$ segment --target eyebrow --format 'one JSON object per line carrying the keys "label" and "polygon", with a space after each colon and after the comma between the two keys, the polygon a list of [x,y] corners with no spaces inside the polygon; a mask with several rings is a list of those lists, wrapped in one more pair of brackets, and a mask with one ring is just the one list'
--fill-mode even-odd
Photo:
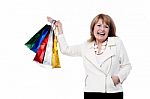
{"label": "eyebrow", "polygon": [[97,23],[95,24],[99,24],[108,25],[105,23],[106,24],[101,23]]}

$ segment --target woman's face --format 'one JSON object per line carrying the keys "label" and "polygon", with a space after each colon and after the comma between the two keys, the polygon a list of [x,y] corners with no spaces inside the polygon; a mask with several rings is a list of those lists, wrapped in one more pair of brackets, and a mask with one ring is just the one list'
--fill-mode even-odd
{"label": "woman's face", "polygon": [[94,35],[96,39],[96,41],[104,42],[107,38],[108,36],[109,30],[109,26],[104,22],[102,22],[102,19],[98,19],[100,20],[95,24],[94,29]]}

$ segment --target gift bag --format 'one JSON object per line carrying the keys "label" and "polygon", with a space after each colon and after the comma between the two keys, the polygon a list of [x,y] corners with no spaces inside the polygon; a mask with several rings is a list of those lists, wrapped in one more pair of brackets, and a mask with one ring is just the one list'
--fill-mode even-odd
{"label": "gift bag", "polygon": [[[50,30],[50,32],[47,45],[46,48],[45,54],[43,62],[43,64],[47,65],[51,65],[52,64],[51,59],[52,61],[52,56],[53,42],[53,37],[54,33],[53,35],[53,30]],[[52,27],[52,29],[53,29],[53,28]]]}
{"label": "gift bag", "polygon": [[50,26],[46,27],[45,28],[42,32],[42,33],[36,41],[31,49],[32,51],[36,53],[38,50],[42,42],[48,33],[50,29]]}
{"label": "gift bag", "polygon": [[43,40],[34,58],[34,61],[41,63],[43,63],[44,56],[46,49],[47,44],[49,35],[49,32],[47,35]]}
{"label": "gift bag", "polygon": [[32,37],[31,38],[31,39],[24,44],[31,50],[36,53],[35,57],[34,57],[33,61],[37,62],[41,64],[48,65],[52,66],[52,68],[61,68],[60,63],[58,51],[57,44],[57,37],[55,32],[56,28],[53,28],[51,25],[47,25],[47,24],[42,28]]}
{"label": "gift bag", "polygon": [[29,41],[24,44],[30,49],[32,48],[36,41],[40,36],[42,33],[44,29],[48,27],[47,23],[42,29],[40,29],[32,38],[31,37]]}
{"label": "gift bag", "polygon": [[57,36],[56,35],[58,31],[58,28],[55,28],[54,33],[55,31],[54,40],[53,38],[53,43],[52,56],[52,64],[53,68],[60,68],[60,64],[58,52],[57,43]]}

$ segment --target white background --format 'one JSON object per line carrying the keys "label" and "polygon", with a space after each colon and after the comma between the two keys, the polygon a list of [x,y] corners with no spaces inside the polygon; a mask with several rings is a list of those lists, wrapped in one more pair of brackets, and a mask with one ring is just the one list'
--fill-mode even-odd
{"label": "white background", "polygon": [[0,4],[0,13],[1,11],[0,20],[0,99],[83,99],[84,80],[85,76],[84,72],[84,68],[82,64],[82,59],[78,57],[73,57],[65,56],[60,53],[59,52],[61,65],[62,68],[58,69],[51,69],[51,67],[46,66],[42,66],[32,61],[35,55],[35,54],[27,48],[24,44],[42,27],[47,23],[46,17],[49,16],[56,19],[56,20],[60,20],[63,24],[64,32],[66,39],[69,45],[79,44],[83,42],[89,38],[90,23],[95,16],[100,13],[104,13],[109,15],[113,18],[117,28],[117,34],[123,41],[127,51],[130,60],[132,65],[132,71],[123,85],[124,91],[124,99],[149,99],[150,79],[150,46],[148,42],[150,42],[150,29],[150,14],[148,9],[150,9],[149,4],[149,0],[94,0],[3,0]]}

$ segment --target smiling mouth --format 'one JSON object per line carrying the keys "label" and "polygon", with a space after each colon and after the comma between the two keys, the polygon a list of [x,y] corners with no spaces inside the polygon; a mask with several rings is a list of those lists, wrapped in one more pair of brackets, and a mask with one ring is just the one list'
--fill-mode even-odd
{"label": "smiling mouth", "polygon": [[106,34],[102,32],[97,32],[98,35],[104,36]]}

